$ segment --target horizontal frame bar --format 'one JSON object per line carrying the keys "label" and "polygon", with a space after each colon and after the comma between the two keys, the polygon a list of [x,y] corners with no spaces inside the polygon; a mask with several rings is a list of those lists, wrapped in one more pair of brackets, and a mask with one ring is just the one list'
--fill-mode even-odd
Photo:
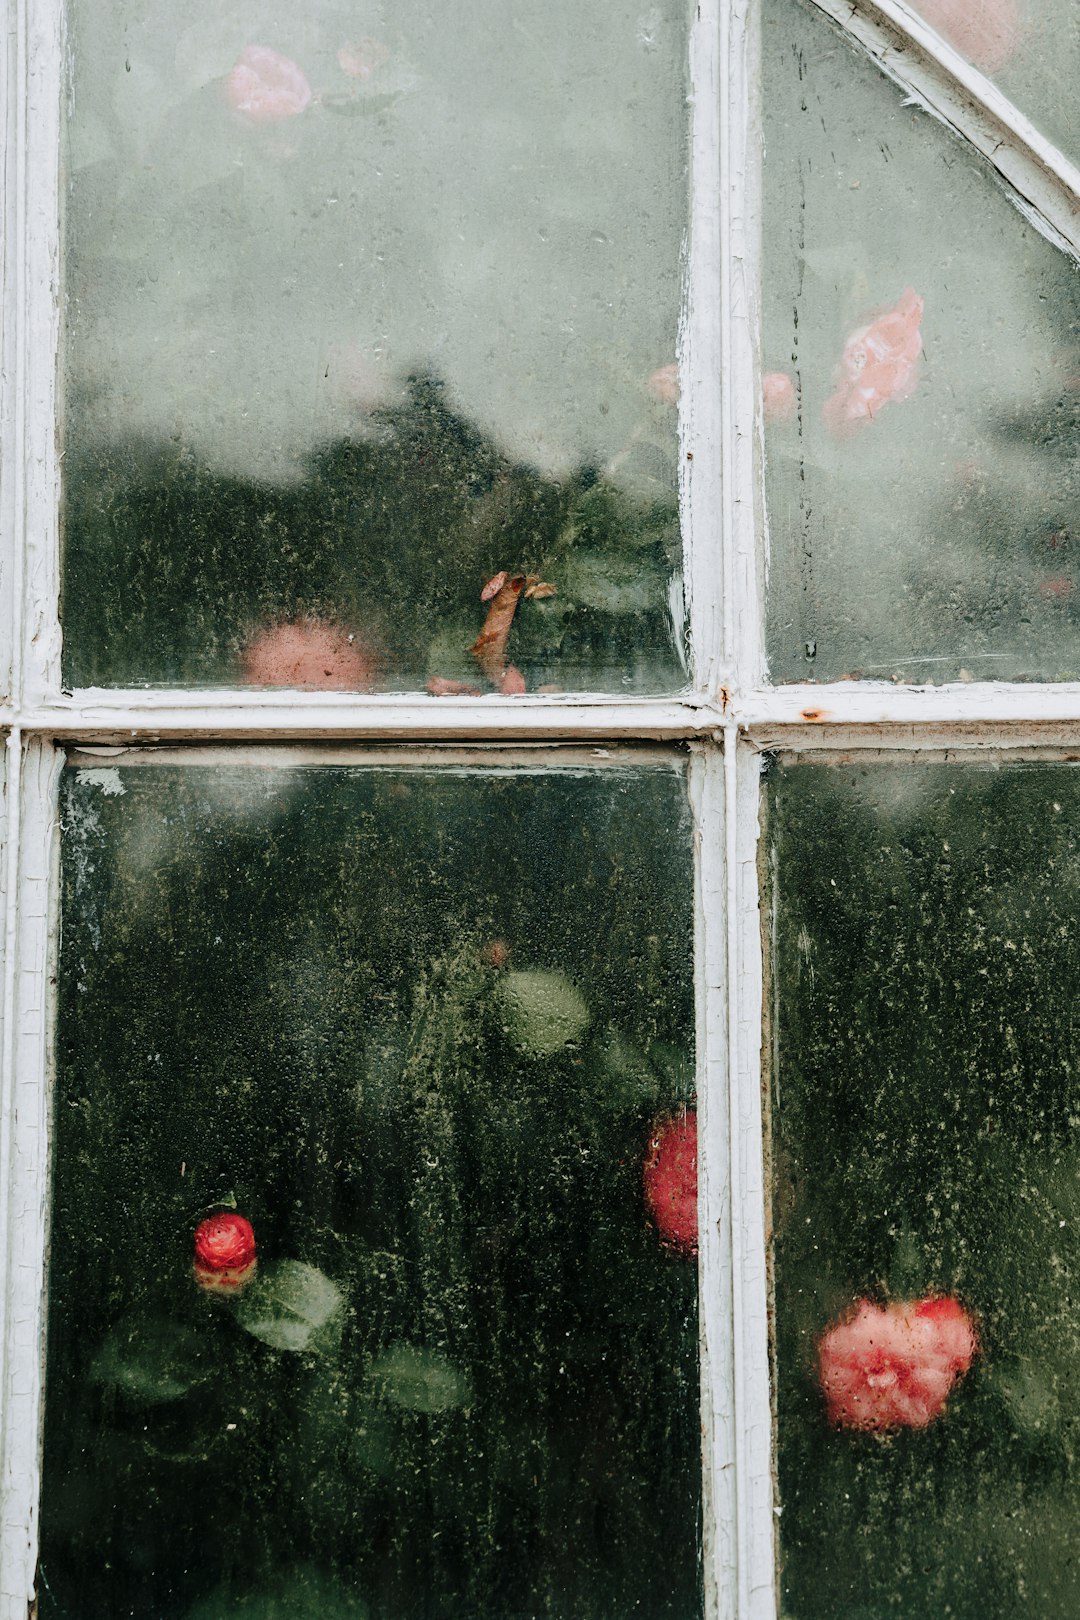
{"label": "horizontal frame bar", "polygon": [[389,744],[548,744],[719,741],[724,728],[735,724],[741,736],[759,749],[839,747],[864,735],[887,746],[1014,747],[1026,743],[1066,747],[1080,743],[1080,683],[1014,683],[991,681],[924,686],[871,682],[766,686],[744,691],[725,684],[715,702],[694,694],[625,698],[598,694],[438,699],[419,694],[364,696],[342,693],[223,690],[78,691],[50,704],[0,707],[0,726],[74,745],[129,745],[184,742],[367,741]]}
{"label": "horizontal frame bar", "polygon": [[612,747],[546,743],[531,746],[514,743],[417,745],[358,742],[280,742],[268,744],[216,743],[116,746],[73,746],[67,751],[66,764],[71,769],[104,772],[121,767],[236,767],[263,771],[342,766],[366,770],[436,771],[453,774],[512,772],[516,774],[592,774],[599,770],[681,770],[689,757],[679,744],[618,744]]}

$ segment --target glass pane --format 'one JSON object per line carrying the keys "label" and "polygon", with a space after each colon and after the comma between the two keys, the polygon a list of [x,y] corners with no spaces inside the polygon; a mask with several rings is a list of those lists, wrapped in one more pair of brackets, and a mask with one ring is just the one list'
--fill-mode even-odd
{"label": "glass pane", "polygon": [[916,9],[958,50],[993,79],[1038,128],[1076,162],[1080,157],[1074,109],[1074,87],[1080,67],[1080,17],[1072,0],[917,0]]}
{"label": "glass pane", "polygon": [[63,910],[40,1593],[43,1616],[74,1620],[121,1614],[202,1620],[326,1617],[691,1617],[700,1614],[696,1241],[684,1218],[693,1190],[691,834],[682,772],[666,768],[543,773],[275,766],[264,768],[167,765],[68,771],[63,791]]}
{"label": "glass pane", "polygon": [[765,343],[770,584],[768,637],[771,669],[778,680],[869,678],[922,682],[975,678],[1073,678],[1080,675],[1079,479],[1074,451],[1080,408],[1080,272],[1021,218],[981,160],[913,105],[819,15],[812,17],[794,0],[770,0],[765,19],[765,102],[767,123]]}
{"label": "glass pane", "polygon": [[[64,623],[69,683],[246,683],[381,689],[669,689],[681,684],[678,534],[675,351],[688,197],[686,124],[689,7],[590,7],[554,0],[532,17],[491,0],[434,9],[415,0],[363,11],[334,0],[178,7],[169,0],[78,0],[69,13],[72,94],[66,129]],[[523,582],[495,611],[510,640],[470,653],[485,623],[484,584],[503,572]]]}
{"label": "glass pane", "polygon": [[964,767],[896,762],[890,765],[781,767],[771,774],[768,841],[776,879],[773,949],[777,1042],[772,1098],[783,1613],[787,1620],[876,1620],[880,1616],[952,1616],[956,1620],[1071,1620],[1080,1610],[1080,1567],[1072,1553],[1080,1526],[1078,1459],[1080,1316],[1073,1280],[1080,1265],[1080,1027],[1074,990],[1080,970],[1080,775],[1073,766]]}

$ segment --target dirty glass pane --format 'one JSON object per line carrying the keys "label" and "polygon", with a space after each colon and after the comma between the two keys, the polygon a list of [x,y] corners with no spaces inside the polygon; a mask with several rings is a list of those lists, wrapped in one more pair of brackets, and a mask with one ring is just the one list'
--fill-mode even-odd
{"label": "dirty glass pane", "polygon": [[1080,1027],[1075,990],[1080,968],[1080,774],[1074,766],[1003,765],[988,769],[895,761],[892,765],[774,767],[769,785],[767,847],[775,889],[771,970],[774,993],[772,1099],[782,1612],[787,1620],[876,1620],[883,1616],[952,1616],[956,1620],[1071,1620],[1080,1610],[1080,1479],[1078,1464],[1080,1313],[1074,1281],[1080,1262]]}
{"label": "dirty glass pane", "polygon": [[673,768],[498,773],[269,765],[69,768],[63,786],[63,905],[40,1590],[42,1615],[71,1620],[126,1614],[195,1620],[367,1617],[694,1617],[701,1611],[695,1232],[685,1224],[696,1181],[692,1068],[691,847],[684,778]]}
{"label": "dirty glass pane", "polygon": [[768,524],[771,559],[768,638],[771,671],[777,680],[863,678],[930,681],[976,678],[1074,678],[1080,674],[1080,604],[1076,553],[1080,540],[1080,480],[1074,451],[1080,410],[1080,271],[1023,220],[981,160],[916,107],[818,13],[813,16],[795,0],[770,0],[765,12],[766,201],[764,338]]}
{"label": "dirty glass pane", "polygon": [[[674,362],[687,205],[688,4],[590,7],[554,0],[535,13],[490,0],[434,8],[414,0],[363,9],[329,0],[175,6],[171,0],[74,0],[68,11],[71,91],[65,137],[63,622],[68,683],[296,684],[365,690],[557,687],[652,691],[682,684]],[[504,571],[523,584],[497,611],[513,631],[482,658],[469,653],[485,622],[484,584]]]}
{"label": "dirty glass pane", "polygon": [[994,80],[1027,117],[1074,162],[1080,158],[1075,115],[1075,85],[1080,68],[1080,18],[1073,0],[917,0],[916,8],[945,39]]}

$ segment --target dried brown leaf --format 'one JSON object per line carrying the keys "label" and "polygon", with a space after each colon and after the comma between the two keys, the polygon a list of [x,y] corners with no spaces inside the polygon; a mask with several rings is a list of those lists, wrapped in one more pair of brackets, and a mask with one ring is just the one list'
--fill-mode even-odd
{"label": "dried brown leaf", "polygon": [[470,649],[486,678],[496,687],[500,686],[506,665],[506,646],[517,605],[525,583],[525,576],[518,575],[511,577],[503,576],[503,582],[490,601],[483,629]]}
{"label": "dried brown leaf", "polygon": [[486,603],[495,598],[506,582],[509,576],[507,570],[502,570],[490,579],[484,586],[481,592],[480,600]]}

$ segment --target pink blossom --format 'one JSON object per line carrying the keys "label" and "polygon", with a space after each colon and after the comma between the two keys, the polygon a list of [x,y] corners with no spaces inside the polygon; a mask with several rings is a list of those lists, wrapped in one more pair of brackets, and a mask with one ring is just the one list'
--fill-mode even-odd
{"label": "pink blossom", "polygon": [[1039,594],[1044,600],[1055,601],[1066,601],[1074,594],[1075,589],[1074,582],[1065,575],[1046,576],[1039,584]]}
{"label": "pink blossom", "polygon": [[266,46],[248,46],[241,53],[225,83],[226,99],[231,107],[252,122],[260,123],[277,121],[295,116],[304,111],[312,100],[312,91],[305,74],[294,62]]}
{"label": "pink blossom", "polygon": [[767,372],[762,379],[763,406],[766,420],[778,423],[787,422],[794,416],[797,402],[795,386],[791,377],[786,372]]}
{"label": "pink blossom", "polygon": [[946,1297],[876,1306],[864,1298],[851,1314],[828,1329],[819,1341],[819,1369],[830,1423],[864,1431],[882,1431],[904,1427],[922,1428],[941,1415],[955,1380],[967,1371],[979,1345],[973,1320],[956,1299]]}
{"label": "pink blossom", "polygon": [[927,21],[947,40],[981,70],[993,74],[1003,68],[1018,48],[1019,34],[1016,0],[918,0],[918,8]]}
{"label": "pink blossom", "polygon": [[502,695],[523,695],[527,690],[525,680],[520,670],[513,665],[508,665],[504,671],[499,684],[499,690]]}
{"label": "pink blossom", "polygon": [[670,363],[659,368],[652,372],[646,382],[646,388],[651,397],[661,403],[676,404],[679,398],[679,387],[678,368],[676,363]]}
{"label": "pink blossom", "polygon": [[245,684],[369,691],[375,686],[378,670],[376,659],[370,650],[341,627],[325,621],[308,620],[282,623],[259,632],[249,641],[242,655],[242,678]]}
{"label": "pink blossom", "polygon": [[887,403],[904,399],[914,390],[918,380],[918,362],[922,352],[920,324],[924,306],[922,298],[909,288],[903,292],[895,307],[849,336],[838,369],[836,390],[824,406],[825,421],[835,435],[846,436],[873,419]]}
{"label": "pink blossom", "polygon": [[351,77],[364,81],[370,79],[380,66],[388,60],[390,53],[388,48],[379,42],[369,37],[365,37],[354,42],[345,44],[337,51],[337,60],[342,71]]}

